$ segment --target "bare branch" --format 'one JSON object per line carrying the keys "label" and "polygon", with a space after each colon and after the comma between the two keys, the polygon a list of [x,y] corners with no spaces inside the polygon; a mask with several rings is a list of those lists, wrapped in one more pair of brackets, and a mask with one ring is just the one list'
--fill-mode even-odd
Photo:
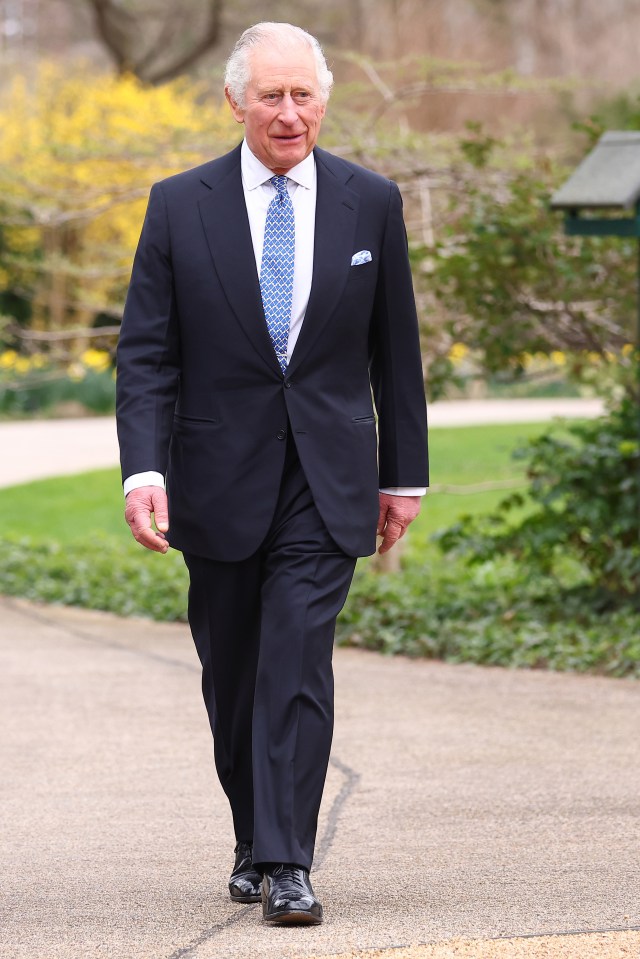
{"label": "bare branch", "polygon": [[120,332],[120,326],[109,326],[94,328],[77,328],[65,330],[49,331],[40,331],[26,330],[15,326],[11,326],[7,328],[11,334],[27,342],[59,342],[76,338],[117,336]]}

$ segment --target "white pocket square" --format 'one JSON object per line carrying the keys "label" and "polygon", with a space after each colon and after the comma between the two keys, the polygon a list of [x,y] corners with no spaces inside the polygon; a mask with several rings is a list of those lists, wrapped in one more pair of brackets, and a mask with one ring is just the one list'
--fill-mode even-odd
{"label": "white pocket square", "polygon": [[363,250],[356,253],[352,256],[351,262],[351,266],[356,266],[371,262],[372,258],[371,252],[367,250]]}

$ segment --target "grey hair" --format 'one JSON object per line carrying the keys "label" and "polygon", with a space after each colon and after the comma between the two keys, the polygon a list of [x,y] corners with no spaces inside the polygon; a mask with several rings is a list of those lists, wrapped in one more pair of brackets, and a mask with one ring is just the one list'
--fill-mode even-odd
{"label": "grey hair", "polygon": [[305,43],[311,48],[315,61],[317,78],[323,103],[328,101],[333,82],[333,76],[327,65],[320,43],[316,38],[301,28],[287,23],[261,22],[245,30],[238,40],[226,64],[225,77],[225,85],[234,100],[241,108],[245,106],[246,90],[251,78],[250,63],[250,53],[256,46],[270,41],[276,45],[287,43]]}

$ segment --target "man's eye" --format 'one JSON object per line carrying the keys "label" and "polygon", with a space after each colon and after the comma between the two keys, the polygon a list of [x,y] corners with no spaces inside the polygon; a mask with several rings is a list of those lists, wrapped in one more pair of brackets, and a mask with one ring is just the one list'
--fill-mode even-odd
{"label": "man's eye", "polygon": [[268,93],[270,94],[266,94],[263,98],[266,102],[276,102],[280,99],[280,95],[277,93]]}

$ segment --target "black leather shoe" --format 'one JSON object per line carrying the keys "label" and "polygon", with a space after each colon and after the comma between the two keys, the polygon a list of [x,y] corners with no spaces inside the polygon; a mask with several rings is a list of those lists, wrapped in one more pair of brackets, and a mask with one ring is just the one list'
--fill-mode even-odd
{"label": "black leather shoe", "polygon": [[266,869],[263,876],[262,889],[263,918],[265,922],[287,924],[318,924],[322,922],[323,916],[322,905],[315,896],[310,882],[308,870],[298,866],[286,864],[280,864]]}
{"label": "black leather shoe", "polygon": [[231,898],[234,902],[245,903],[252,903],[261,901],[261,890],[262,876],[254,867],[252,861],[252,843],[239,841],[235,847],[235,865],[229,880],[229,889]]}

